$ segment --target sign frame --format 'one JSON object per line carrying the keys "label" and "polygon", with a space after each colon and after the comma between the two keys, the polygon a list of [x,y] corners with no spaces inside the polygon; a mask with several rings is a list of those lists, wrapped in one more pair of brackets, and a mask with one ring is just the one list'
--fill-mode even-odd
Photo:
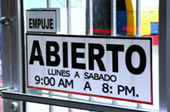
{"label": "sign frame", "polygon": [[53,31],[39,31],[29,30],[28,25],[26,24],[26,31],[29,33],[58,33],[56,32],[61,30],[61,29],[60,25],[61,27],[60,22],[60,9],[58,8],[34,8],[26,10],[26,23],[28,23],[30,22],[27,22],[27,17],[28,19],[27,12],[37,12],[35,11],[44,12],[50,12],[48,11],[56,13],[55,14],[55,19],[54,24],[55,22],[54,27],[55,25],[55,30]]}
{"label": "sign frame", "polygon": [[[127,99],[122,98],[110,97],[99,95],[85,93],[75,92],[63,90],[50,89],[46,88],[38,87],[29,86],[28,75],[29,74],[28,67],[28,50],[26,47],[26,60],[27,66],[26,64],[27,72],[27,88],[29,88],[43,90],[58,92],[61,92],[70,94],[74,94],[88,96],[94,97],[105,98],[115,100],[126,101],[135,103],[148,104],[153,105],[153,83],[152,66],[152,38],[144,37],[141,38],[137,37],[136,38],[132,37],[127,37],[121,36],[117,37],[101,36],[90,36],[74,35],[64,35],[48,34],[41,34],[31,33],[27,33],[26,36],[26,41],[28,41],[28,35],[39,36],[50,36],[54,38],[62,37],[73,38],[71,37],[80,38],[91,38],[102,39],[100,38],[109,39],[128,39],[137,40],[135,39],[140,40],[138,39],[145,40],[150,40],[150,68],[151,69],[150,72],[151,72],[150,75],[150,87],[151,85],[150,90],[151,88],[150,92],[151,102],[140,101]],[[26,46],[27,48],[27,45]]]}

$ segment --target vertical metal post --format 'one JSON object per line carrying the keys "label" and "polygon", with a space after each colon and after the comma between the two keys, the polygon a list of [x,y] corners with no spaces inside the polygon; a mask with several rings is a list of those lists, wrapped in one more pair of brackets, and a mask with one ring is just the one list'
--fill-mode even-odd
{"label": "vertical metal post", "polygon": [[141,0],[136,0],[136,36],[141,36]]}
{"label": "vertical metal post", "polygon": [[161,0],[159,1],[160,5],[159,21],[159,92],[160,104],[159,102],[160,107],[160,111],[163,112],[170,112],[170,30],[169,32],[170,26],[170,10],[169,3],[170,5],[170,0]]}
{"label": "vertical metal post", "polygon": [[[93,35],[93,0],[87,0],[86,3],[86,26],[87,24],[86,29],[86,34],[89,35]],[[94,100],[93,97],[89,97],[89,100],[90,102]],[[91,110],[90,112],[92,112]]]}
{"label": "vertical metal post", "polygon": [[112,9],[111,13],[112,12],[111,16],[112,20],[111,18],[112,28],[112,36],[116,36],[116,1],[118,0],[112,0],[111,8],[112,6],[111,11]]}
{"label": "vertical metal post", "polygon": [[71,0],[66,0],[67,4],[66,2],[67,8],[67,34],[71,34]]}
{"label": "vertical metal post", "polygon": [[[3,86],[6,87],[13,88],[17,91],[19,92],[23,92],[23,88],[22,82],[24,70],[23,69],[23,63],[24,57],[22,54],[23,49],[25,49],[22,46],[23,41],[23,37],[22,32],[23,34],[23,28],[24,24],[22,20],[23,14],[23,10],[22,6],[23,1],[21,0],[11,0],[13,1],[7,0],[2,0],[1,2],[2,16],[10,18],[12,20],[12,24],[8,26],[6,26],[2,25],[2,55],[3,59],[2,68],[3,73],[2,74],[3,82]],[[11,105],[12,107],[14,101],[4,99],[3,102],[4,112],[11,112],[12,110]],[[22,112],[23,108],[21,105],[22,105],[22,102],[17,102],[18,106],[17,105],[17,110],[18,112]]]}
{"label": "vertical metal post", "polygon": [[[136,0],[136,36],[140,37],[141,35],[141,0]],[[141,104],[137,104],[137,108],[142,108],[142,105]]]}
{"label": "vertical metal post", "polygon": [[[51,105],[49,105],[49,112],[54,112],[53,106]],[[49,95],[49,97],[52,97],[52,92],[50,90]]]}
{"label": "vertical metal post", "polygon": [[[112,17],[111,21],[112,31],[111,35],[114,36],[116,36],[116,9],[117,7],[116,6],[117,0],[112,0],[111,3],[112,1],[111,8],[111,19]],[[112,100],[112,104],[115,105],[117,104],[117,101],[116,100]]]}
{"label": "vertical metal post", "polygon": [[[88,16],[89,22],[89,28],[88,35],[93,35],[93,0],[88,0],[88,9],[89,7],[88,12],[89,16],[88,14],[89,18]],[[93,97],[89,97],[89,101],[93,101],[95,99]],[[91,110],[90,112],[92,112]]]}
{"label": "vertical metal post", "polygon": [[47,0],[47,8],[50,8],[51,6],[51,0]]}
{"label": "vertical metal post", "polygon": [[[70,93],[68,96],[69,99],[72,99],[73,97],[72,93],[71,95]],[[71,107],[70,109],[69,107],[68,112],[73,112]]]}
{"label": "vertical metal post", "polygon": [[87,0],[86,3],[86,34],[89,35],[93,35],[93,0]]}
{"label": "vertical metal post", "polygon": [[[47,0],[47,8],[51,8],[51,0]],[[49,112],[53,112],[53,106],[49,105]],[[50,98],[52,96],[52,92],[50,90],[49,94]]]}
{"label": "vertical metal post", "polygon": [[[67,12],[67,34],[70,35],[71,33],[71,0],[66,0]],[[72,94],[69,94],[68,97],[69,98],[71,99],[73,96]],[[69,108],[68,112],[72,112],[72,110],[73,109]]]}
{"label": "vertical metal post", "polygon": [[93,35],[93,0],[89,0],[89,35]]}

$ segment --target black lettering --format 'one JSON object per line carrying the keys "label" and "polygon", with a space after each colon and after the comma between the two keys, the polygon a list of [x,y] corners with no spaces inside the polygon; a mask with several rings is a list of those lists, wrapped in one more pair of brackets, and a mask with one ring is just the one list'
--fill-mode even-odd
{"label": "black lettering", "polygon": [[68,44],[65,42],[63,42],[63,67],[67,67],[68,69]]}
{"label": "black lettering", "polygon": [[84,74],[84,79],[89,79],[91,78],[87,75],[90,73],[86,72]]}
{"label": "black lettering", "polygon": [[118,96],[121,92],[125,91],[125,87],[121,85],[118,85]]}
{"label": "black lettering", "polygon": [[76,77],[80,78],[80,76],[78,72],[76,72],[74,78],[76,78]]}
{"label": "black lettering", "polygon": [[[46,44],[46,58],[47,66],[58,66],[60,63],[60,56],[58,55],[59,47],[58,43],[56,42],[48,41]],[[54,50],[52,52],[51,49],[53,46]],[[54,60],[53,61],[51,57],[53,57]]]}
{"label": "black lettering", "polygon": [[[29,64],[33,64],[34,63],[34,61],[39,61],[40,65],[44,65],[43,57],[42,57],[41,49],[40,48],[39,42],[36,40],[33,41],[33,46],[32,45],[31,56],[30,56],[30,61],[29,61]],[[36,53],[36,51],[38,52]],[[37,54],[37,55],[36,55]]]}
{"label": "black lettering", "polygon": [[58,87],[63,86],[64,88],[68,88],[66,87],[71,86],[71,88],[75,87],[73,85],[73,80],[72,80],[69,82],[66,78],[65,81],[62,79],[60,79],[58,86]]}
{"label": "black lettering", "polygon": [[64,79],[60,79],[58,86],[58,87],[62,86],[66,88],[65,84],[63,80]]}
{"label": "black lettering", "polygon": [[[110,80],[110,76],[107,74],[105,74],[103,80],[105,81],[109,81]],[[101,73],[101,75],[102,75],[102,74]]]}
{"label": "black lettering", "polygon": [[47,19],[48,20],[44,19],[45,23],[44,24],[46,25],[46,29],[49,29],[50,25],[50,21],[51,20]]}
{"label": "black lettering", "polygon": [[56,75],[56,73],[57,75],[56,70],[52,69],[48,69],[48,75]]}
{"label": "black lettering", "polygon": [[[89,51],[89,54],[88,52],[89,58],[89,68],[90,70],[94,70],[94,61],[96,60],[97,63],[100,70],[102,71],[106,71],[104,64],[102,60],[102,59],[104,55],[104,49],[102,45],[100,44],[89,44],[89,49],[88,47]],[[98,52],[98,54],[95,54],[95,50],[99,51]]]}
{"label": "black lettering", "polygon": [[66,79],[65,78],[66,84],[67,86],[71,86],[72,89],[73,87],[73,80],[70,81],[70,82]]}
{"label": "black lettering", "polygon": [[50,19],[50,29],[53,29],[53,19]]}
{"label": "black lettering", "polygon": [[92,90],[90,84],[87,80],[85,84],[84,90],[89,89],[91,92]]}
{"label": "black lettering", "polygon": [[117,77],[115,75],[111,75],[110,79],[112,82],[116,82],[117,81]]}
{"label": "black lettering", "polygon": [[70,77],[70,71],[68,70],[64,70],[52,69],[48,69],[48,75],[58,76],[65,77]]}
{"label": "black lettering", "polygon": [[41,19],[41,23],[42,29],[45,29],[46,24],[46,20],[45,19]]}
{"label": "black lettering", "polygon": [[[145,52],[143,48],[137,45],[133,45],[129,47],[126,53],[126,65],[129,71],[130,72],[134,74],[134,75],[138,75],[142,73],[145,69],[146,65],[146,56]],[[136,69],[132,64],[132,55],[135,51],[136,52],[139,54],[140,59],[140,63],[138,67]]]}
{"label": "black lettering", "polygon": [[29,28],[38,28],[42,27],[42,29],[53,29],[54,28],[53,25],[53,19],[48,19],[34,18],[30,18],[29,21]]}
{"label": "black lettering", "polygon": [[124,46],[122,45],[114,45],[108,44],[106,49],[109,51],[112,51],[112,65],[113,63],[112,70],[114,72],[118,72],[118,67],[119,69],[118,62],[118,58],[119,60],[118,56],[118,52],[123,51],[124,51]]}
{"label": "black lettering", "polygon": [[38,29],[40,27],[41,23],[41,19],[38,18]]}
{"label": "black lettering", "polygon": [[38,28],[38,20],[37,19],[33,19],[33,28]]}
{"label": "black lettering", "polygon": [[32,24],[32,20],[33,19],[29,18],[29,28],[32,28],[33,24],[32,26],[33,22]]}
{"label": "black lettering", "polygon": [[85,44],[83,43],[71,43],[72,47],[71,46],[72,58],[72,68],[81,69],[85,69],[85,64],[83,63],[79,63],[77,62],[77,58],[85,58],[85,54],[83,53],[77,52],[77,49],[84,48],[85,48]]}
{"label": "black lettering", "polygon": [[126,97],[127,95],[132,93],[133,95],[134,97],[135,95],[135,87],[132,87],[130,90],[128,86],[125,86],[125,93]]}

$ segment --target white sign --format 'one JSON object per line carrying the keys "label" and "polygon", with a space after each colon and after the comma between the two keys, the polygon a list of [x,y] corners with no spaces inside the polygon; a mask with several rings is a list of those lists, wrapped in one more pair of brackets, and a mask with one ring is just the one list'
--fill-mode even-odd
{"label": "white sign", "polygon": [[58,9],[54,10],[40,10],[36,9],[38,10],[27,10],[26,13],[26,22],[27,32],[51,32],[56,33],[59,29],[60,31],[60,27],[59,23],[60,25],[59,9],[57,10]]}
{"label": "white sign", "polygon": [[60,35],[35,35],[27,34],[27,66],[28,70],[27,79],[27,87],[32,88],[74,94],[92,96],[105,98],[139,103],[146,104],[153,104],[152,79],[152,44],[150,38],[126,38],[118,37],[120,38],[98,37],[72,36]]}

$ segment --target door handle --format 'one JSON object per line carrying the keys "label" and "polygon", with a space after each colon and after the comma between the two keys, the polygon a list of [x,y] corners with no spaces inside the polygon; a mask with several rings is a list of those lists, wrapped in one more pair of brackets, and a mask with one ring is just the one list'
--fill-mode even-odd
{"label": "door handle", "polygon": [[12,22],[12,20],[10,18],[6,17],[1,17],[0,19],[0,23],[3,25],[7,26],[11,24]]}
{"label": "door handle", "polygon": [[1,92],[5,90],[12,89],[9,87],[2,87],[4,88],[0,88],[0,95],[1,97]]}

